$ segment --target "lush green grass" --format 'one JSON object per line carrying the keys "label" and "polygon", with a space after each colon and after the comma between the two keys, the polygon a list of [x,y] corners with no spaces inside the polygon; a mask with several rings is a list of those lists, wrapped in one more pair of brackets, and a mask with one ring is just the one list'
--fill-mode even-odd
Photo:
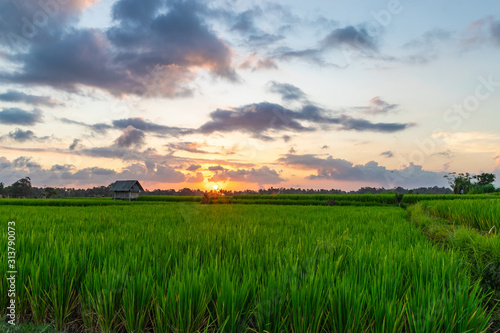
{"label": "lush green grass", "polygon": [[[497,323],[496,330],[500,329],[500,314],[498,310],[500,303],[500,233],[487,232],[489,221],[500,221],[498,213],[499,200],[484,200],[472,202],[466,201],[457,202],[423,201],[409,208],[408,212],[413,223],[423,230],[425,235],[445,247],[459,252],[467,260],[463,261],[470,267],[475,279],[480,279],[483,287],[487,292],[492,292],[493,296],[490,300],[490,307],[497,309],[496,319]],[[496,211],[494,219],[490,220],[491,214]],[[465,215],[467,220],[462,219]]]}
{"label": "lush green grass", "polygon": [[496,234],[500,225],[500,200],[496,199],[486,200],[469,200],[471,199],[458,202],[434,201],[423,201],[421,203],[430,214],[447,220],[452,223],[459,224],[487,232]]}
{"label": "lush green grass", "polygon": [[[0,206],[0,213],[4,220],[16,220],[18,259],[17,263],[18,313],[24,322],[31,317],[38,325],[50,320],[59,330],[73,325],[106,332],[139,332],[148,329],[158,332],[364,332],[484,332],[490,324],[491,313],[486,307],[486,297],[459,256],[451,250],[439,250],[426,239],[417,228],[407,222],[405,210],[394,207],[311,207],[247,205],[202,205],[194,203],[163,203],[143,205],[118,205],[102,207],[42,207]],[[0,265],[0,301],[6,302],[5,265]],[[6,253],[1,251],[0,261],[5,262]],[[5,240],[6,224],[0,234]]]}

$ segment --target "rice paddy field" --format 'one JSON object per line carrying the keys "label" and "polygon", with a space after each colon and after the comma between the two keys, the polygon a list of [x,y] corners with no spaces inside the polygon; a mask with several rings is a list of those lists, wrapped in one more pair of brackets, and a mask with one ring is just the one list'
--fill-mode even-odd
{"label": "rice paddy field", "polygon": [[[458,200],[428,196],[416,200],[408,195],[408,209],[401,208],[393,195],[366,196],[304,196],[232,198],[232,203],[246,204],[202,205],[194,199],[161,199],[114,203],[111,199],[0,200],[0,211],[2,218],[2,240],[7,240],[7,221],[16,221],[16,320],[20,327],[33,325],[49,332],[381,332],[495,332],[498,324],[498,288],[500,284],[500,239],[495,227],[500,219],[500,197],[480,196]],[[8,304],[7,265],[3,263],[0,267],[0,317],[5,318]],[[285,204],[265,204],[267,200],[286,200]],[[0,262],[7,263],[7,252],[1,251]]]}

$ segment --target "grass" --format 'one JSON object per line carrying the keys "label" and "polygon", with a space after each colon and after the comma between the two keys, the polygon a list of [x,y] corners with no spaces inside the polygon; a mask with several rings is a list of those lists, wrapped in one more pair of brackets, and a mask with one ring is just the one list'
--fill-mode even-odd
{"label": "grass", "polygon": [[[407,222],[405,210],[394,207],[346,207],[251,205],[206,205],[179,202],[170,203],[98,206],[89,207],[1,206],[0,212],[5,219],[16,221],[18,289],[28,291],[17,295],[20,322],[37,321],[41,324],[50,322],[60,330],[86,329],[107,332],[135,332],[146,330],[157,332],[399,332],[485,332],[491,323],[492,312],[486,305],[488,298],[459,253],[451,249],[440,249],[428,241],[419,229]],[[0,301],[6,302],[6,285],[0,286]],[[5,266],[0,266],[0,276],[5,277]],[[0,261],[5,261],[5,253],[0,253]]]}
{"label": "grass", "polygon": [[423,201],[408,209],[411,221],[423,230],[424,234],[444,247],[458,252],[465,259],[464,263],[469,267],[475,280],[479,280],[484,290],[492,295],[489,301],[490,308],[496,308],[496,329],[499,329],[500,314],[497,309],[500,304],[500,234],[490,228],[493,223],[499,223],[499,202],[495,200],[470,201],[470,200],[457,202]]}

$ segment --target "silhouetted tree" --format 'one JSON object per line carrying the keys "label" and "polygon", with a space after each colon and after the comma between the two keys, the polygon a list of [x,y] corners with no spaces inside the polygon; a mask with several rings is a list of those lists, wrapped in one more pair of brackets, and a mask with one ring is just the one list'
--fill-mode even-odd
{"label": "silhouetted tree", "polygon": [[33,189],[31,184],[31,180],[28,176],[17,181],[13,184],[11,186],[10,191],[10,195],[14,196],[15,197],[28,197],[32,195],[33,193]]}

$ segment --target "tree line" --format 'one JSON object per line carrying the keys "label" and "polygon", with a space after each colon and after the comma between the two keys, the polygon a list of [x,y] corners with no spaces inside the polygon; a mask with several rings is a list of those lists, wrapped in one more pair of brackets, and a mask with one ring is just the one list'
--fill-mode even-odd
{"label": "tree line", "polygon": [[[275,187],[271,187],[267,189],[234,191],[221,189],[217,193],[228,196],[247,194],[358,194],[381,194],[385,193],[408,194],[476,194],[491,193],[500,190],[495,188],[493,184],[496,178],[495,174],[487,173],[483,173],[479,175],[472,175],[468,173],[458,173],[452,172],[445,176],[449,182],[450,188],[442,187],[422,187],[414,189],[405,189],[401,187],[390,189],[371,187],[363,187],[355,191],[345,191],[338,189],[312,189]],[[33,187],[29,176],[20,179],[11,185],[6,187],[4,183],[0,182],[0,194],[2,197],[21,198],[53,198],[76,197],[109,197],[114,194],[109,190],[112,184],[85,189],[46,187]],[[172,189],[165,190],[157,189],[151,191],[147,190],[140,195],[198,196],[204,196],[208,191],[202,191],[198,189],[183,188],[178,190]]]}

